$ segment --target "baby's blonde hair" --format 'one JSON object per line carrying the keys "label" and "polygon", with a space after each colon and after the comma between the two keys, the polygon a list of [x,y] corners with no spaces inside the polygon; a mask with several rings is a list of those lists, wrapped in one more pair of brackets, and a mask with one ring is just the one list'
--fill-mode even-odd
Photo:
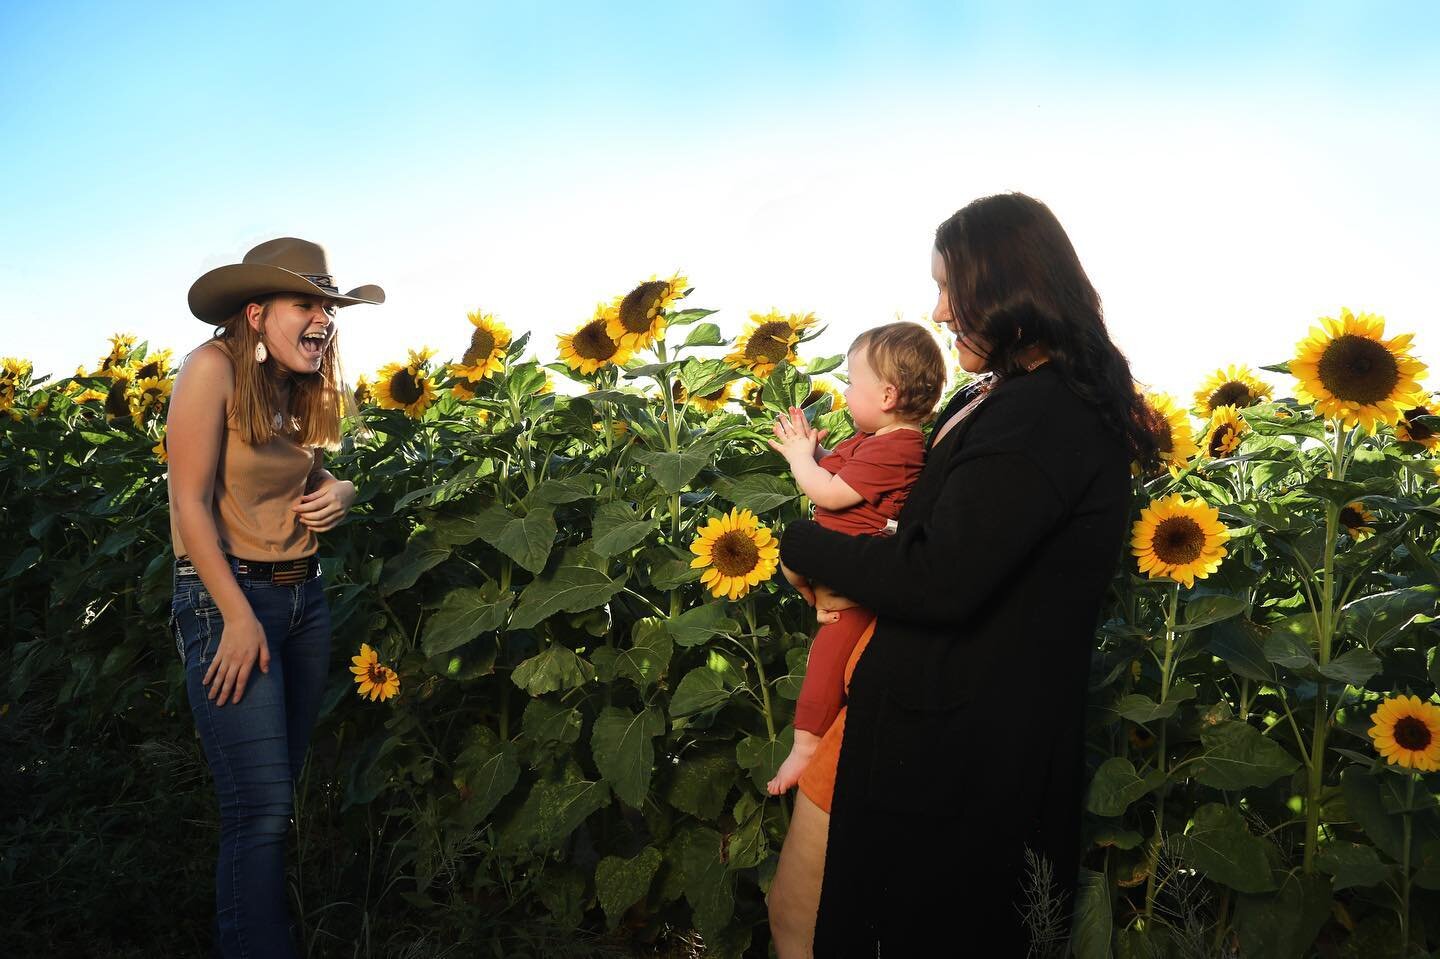
{"label": "baby's blonde hair", "polygon": [[926,422],[933,416],[946,380],[945,359],[932,334],[918,323],[900,321],[880,326],[861,333],[850,346],[850,353],[861,347],[866,349],[868,362],[881,382],[895,387],[898,393],[894,415],[903,421]]}

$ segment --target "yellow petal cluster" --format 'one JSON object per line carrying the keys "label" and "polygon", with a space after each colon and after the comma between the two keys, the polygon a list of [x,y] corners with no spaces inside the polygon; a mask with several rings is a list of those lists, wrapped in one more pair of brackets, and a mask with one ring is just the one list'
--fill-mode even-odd
{"label": "yellow petal cluster", "polygon": [[1418,407],[1424,397],[1417,382],[1425,376],[1426,366],[1409,353],[1412,333],[1385,339],[1383,317],[1342,309],[1340,318],[1322,317],[1318,326],[1312,328],[1308,336],[1298,344],[1295,357],[1289,363],[1290,372],[1298,379],[1297,399],[1313,403],[1318,415],[1340,421],[1346,429],[1358,426],[1373,433],[1380,423],[1395,425],[1407,408]]}
{"label": "yellow petal cluster", "polygon": [[397,673],[393,669],[378,662],[378,655],[374,649],[367,644],[361,644],[359,655],[352,657],[351,671],[358,687],[357,692],[360,696],[369,698],[372,702],[378,700],[387,700],[399,693],[400,681]]}
{"label": "yellow petal cluster", "polygon": [[1376,749],[1389,763],[1424,772],[1440,771],[1440,707],[1410,694],[1385,699],[1376,710],[1369,733]]}
{"label": "yellow petal cluster", "polygon": [[691,563],[692,568],[705,570],[700,581],[709,588],[714,596],[735,600],[745,595],[753,587],[771,578],[779,565],[779,543],[769,528],[762,526],[751,511],[733,509],[727,514],[711,518],[689,547],[696,557]]}
{"label": "yellow petal cluster", "polygon": [[1227,552],[1228,530],[1220,520],[1218,510],[1198,499],[1188,500],[1178,493],[1164,499],[1154,500],[1141,511],[1140,519],[1133,524],[1131,546],[1140,571],[1152,578],[1168,578],[1191,588],[1196,578],[1205,578],[1217,570]]}

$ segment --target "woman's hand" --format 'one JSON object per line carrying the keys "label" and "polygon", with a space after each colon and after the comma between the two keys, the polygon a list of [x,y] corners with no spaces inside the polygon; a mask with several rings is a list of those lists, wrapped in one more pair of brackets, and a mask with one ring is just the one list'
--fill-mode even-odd
{"label": "woman's hand", "polygon": [[304,494],[292,509],[300,522],[316,533],[334,528],[339,523],[355,500],[356,492],[353,483],[347,480],[331,480],[310,493]]}
{"label": "woman's hand", "polygon": [[257,661],[262,672],[268,673],[270,656],[263,629],[254,614],[248,611],[224,622],[218,649],[203,679],[203,684],[209,688],[208,697],[219,708],[228,702],[238,703],[245,691],[246,686]]}
{"label": "woman's hand", "polygon": [[808,579],[796,573],[781,563],[780,569],[787,582],[799,592],[808,604],[814,606],[816,602],[815,592]]}

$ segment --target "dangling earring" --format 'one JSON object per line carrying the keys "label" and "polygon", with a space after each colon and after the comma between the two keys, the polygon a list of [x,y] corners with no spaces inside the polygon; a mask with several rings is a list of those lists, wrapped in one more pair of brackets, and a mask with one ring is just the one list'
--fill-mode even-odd
{"label": "dangling earring", "polygon": [[262,364],[268,359],[268,352],[263,340],[257,343],[254,352],[254,357],[257,364]]}

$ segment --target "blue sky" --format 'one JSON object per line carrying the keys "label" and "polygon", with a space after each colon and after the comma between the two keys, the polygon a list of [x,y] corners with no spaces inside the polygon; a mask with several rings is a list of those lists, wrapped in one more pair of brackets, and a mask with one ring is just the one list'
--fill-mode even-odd
{"label": "blue sky", "polygon": [[0,5],[0,325],[0,350],[62,375],[102,354],[108,333],[127,329],[183,352],[206,334],[183,305],[190,281],[272,235],[300,235],[326,243],[342,283],[380,282],[391,295],[385,308],[346,311],[346,358],[352,373],[372,369],[423,340],[452,356],[464,342],[464,311],[491,309],[553,356],[553,334],[585,319],[594,305],[653,273],[683,269],[731,334],[751,310],[813,310],[832,327],[823,345],[838,353],[860,328],[929,309],[928,248],[936,223],[977,194],[1018,188],[1048,201],[1068,228],[1106,302],[1111,328],[1143,380],[1182,393],[1217,363],[1280,360],[1315,317],[1343,306],[1384,312],[1395,328],[1418,332],[1421,357],[1440,363],[1436,161],[1440,151],[1440,8],[1429,4],[741,4],[337,4],[19,3]]}

